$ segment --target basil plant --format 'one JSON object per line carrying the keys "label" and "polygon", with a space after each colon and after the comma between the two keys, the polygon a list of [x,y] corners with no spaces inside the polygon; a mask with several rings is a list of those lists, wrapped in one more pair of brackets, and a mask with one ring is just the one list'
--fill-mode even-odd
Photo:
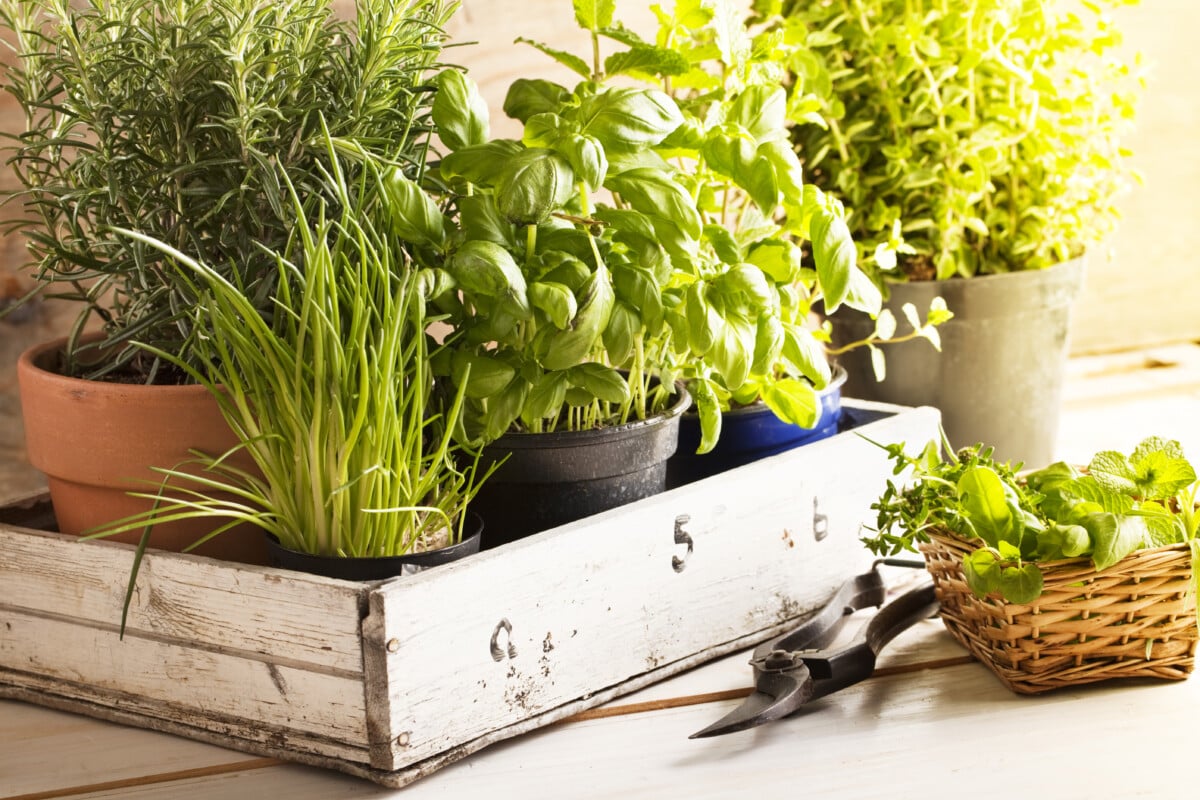
{"label": "basil plant", "polygon": [[[432,170],[438,186],[420,186],[395,170],[385,187],[399,235],[410,242],[430,295],[455,328],[436,368],[466,390],[463,432],[469,441],[491,441],[510,430],[534,432],[586,429],[644,418],[666,408],[676,390],[670,367],[672,338],[665,324],[666,289],[671,279],[671,262],[648,221],[630,209],[598,208],[593,197],[615,173],[610,163],[640,160],[681,123],[675,103],[659,92],[585,84],[576,94],[537,82],[519,82],[509,96],[509,105],[518,104],[527,123],[521,141],[488,137],[488,114],[475,86],[457,70],[439,74],[432,116],[448,154]],[[697,215],[683,188],[662,174],[634,180],[649,202],[675,207],[680,218]]]}
{"label": "basil plant", "polygon": [[456,339],[444,368],[459,381],[469,374],[468,433],[489,439],[513,428],[532,431],[583,427],[645,416],[661,407],[676,380],[685,381],[697,404],[706,452],[719,436],[721,408],[762,399],[781,419],[812,426],[819,408],[816,393],[830,378],[822,331],[808,326],[809,310],[820,299],[830,313],[845,305],[877,315],[881,293],[857,266],[855,249],[838,202],[805,183],[786,128],[787,90],[781,87],[780,51],[795,46],[774,35],[750,36],[732,2],[680,2],[661,22],[656,41],[646,41],[614,20],[613,2],[575,2],[575,19],[592,37],[591,61],[531,42],[580,76],[574,88],[545,80],[519,79],[509,88],[503,111],[524,125],[521,140],[489,139],[487,110],[471,82],[453,69],[439,74],[432,116],[447,153],[435,170],[438,186],[419,186],[396,173],[388,186],[398,226],[415,250],[442,310],[453,316]]}

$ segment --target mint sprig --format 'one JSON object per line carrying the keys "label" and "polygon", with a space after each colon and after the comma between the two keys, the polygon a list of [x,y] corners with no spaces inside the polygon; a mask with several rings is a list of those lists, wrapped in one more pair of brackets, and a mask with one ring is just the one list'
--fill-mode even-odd
{"label": "mint sprig", "polygon": [[978,541],[981,546],[963,560],[967,583],[979,597],[995,592],[1016,603],[1028,603],[1040,596],[1044,584],[1040,563],[1068,558],[1089,557],[1097,570],[1107,569],[1139,549],[1194,541],[1200,517],[1196,512],[1197,476],[1178,442],[1154,437],[1145,440],[1129,455],[1107,450],[1096,454],[1083,471],[1061,462],[1018,478],[1019,467],[994,461],[991,449],[978,446],[954,452],[931,441],[915,458],[907,455],[903,444],[885,446],[897,474],[910,473],[910,482],[902,489],[893,480],[873,507],[878,513],[875,535],[862,540],[876,554],[892,555],[928,541],[929,530],[941,529],[968,541]]}

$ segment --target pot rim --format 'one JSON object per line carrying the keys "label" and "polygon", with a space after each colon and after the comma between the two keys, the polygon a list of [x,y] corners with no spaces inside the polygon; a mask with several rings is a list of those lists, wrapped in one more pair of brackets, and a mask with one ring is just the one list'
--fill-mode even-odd
{"label": "pot rim", "polygon": [[[127,383],[75,377],[62,374],[41,363],[48,354],[61,353],[70,337],[62,336],[32,345],[20,354],[17,361],[17,374],[25,380],[34,380],[46,385],[58,386],[62,391],[70,391],[72,386],[84,384],[98,391],[108,391],[114,394],[125,393],[144,393],[148,392],[190,394],[210,391],[202,384],[157,384]],[[88,333],[81,341],[93,341],[103,337],[102,333]]]}
{"label": "pot rim", "polygon": [[663,411],[643,419],[633,420],[622,424],[578,431],[557,431],[542,433],[520,432],[507,432],[497,439],[485,445],[483,449],[496,448],[508,450],[532,447],[539,448],[548,446],[551,441],[563,447],[574,447],[593,439],[615,440],[635,436],[647,429],[665,425],[680,417],[692,406],[691,396],[681,381],[675,381],[677,401]]}
{"label": "pot rim", "polygon": [[[830,381],[824,388],[817,390],[817,398],[824,398],[841,391],[848,377],[846,369],[836,362],[831,364],[832,375]],[[729,409],[721,412],[723,416],[734,415],[750,415],[762,413],[766,406],[760,397],[754,403]],[[696,411],[688,408],[686,415],[690,418],[698,416]]]}
{"label": "pot rim", "polygon": [[[469,533],[457,542],[436,549],[388,556],[345,557],[308,553],[291,549],[281,544],[273,534],[264,532],[263,536],[268,542],[268,547],[300,562],[297,568],[272,564],[277,569],[297,569],[305,563],[322,564],[350,569],[376,567],[385,571],[394,565],[396,569],[394,576],[360,579],[368,581],[390,580],[401,575],[400,567],[407,565],[425,568],[442,565],[479,552],[485,526],[483,518],[477,513],[468,510],[466,524]],[[309,573],[333,577],[315,570]],[[344,580],[361,580],[352,578],[336,578]]]}

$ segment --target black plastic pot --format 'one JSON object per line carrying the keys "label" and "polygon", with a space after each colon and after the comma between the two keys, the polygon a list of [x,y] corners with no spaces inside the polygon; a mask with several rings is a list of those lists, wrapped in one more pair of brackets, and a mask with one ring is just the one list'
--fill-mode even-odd
{"label": "black plastic pot", "polygon": [[[900,322],[900,334],[911,330],[900,309],[905,302],[912,302],[923,316],[934,296],[942,296],[956,317],[938,328],[943,348],[940,354],[926,341],[918,340],[885,347],[887,379],[876,383],[866,347],[838,357],[848,373],[845,396],[909,406],[935,406],[942,412],[944,429],[956,448],[981,442],[993,446],[998,459],[1039,467],[1053,461],[1067,353],[1070,308],[1083,283],[1084,259],[1077,259],[1044,269],[934,282],[927,281],[893,284],[887,304]],[[874,331],[873,320],[844,308],[830,318],[835,346],[860,339]]]}
{"label": "black plastic pot", "polygon": [[266,535],[269,561],[272,566],[345,580],[375,581],[410,575],[463,558],[480,551],[483,521],[476,513],[468,514],[464,538],[458,543],[430,551],[387,557],[341,557],[303,553],[282,546],[274,536]]}
{"label": "black plastic pot", "polygon": [[722,413],[721,435],[714,448],[701,456],[695,452],[701,441],[700,421],[696,414],[686,414],[681,418],[678,450],[668,461],[667,486],[675,487],[744,465],[837,434],[842,415],[841,402],[842,387],[846,379],[845,371],[838,367],[827,387],[817,392],[820,403],[819,415],[814,425],[808,428],[782,421],[762,402]]}
{"label": "black plastic pot", "polygon": [[486,547],[490,548],[662,492],[666,487],[666,461],[677,448],[679,419],[691,403],[690,396],[680,387],[677,402],[665,412],[649,419],[601,429],[534,434],[508,433],[484,449],[480,461],[481,468],[507,457],[493,475],[485,481],[470,507],[487,521],[489,533]]}

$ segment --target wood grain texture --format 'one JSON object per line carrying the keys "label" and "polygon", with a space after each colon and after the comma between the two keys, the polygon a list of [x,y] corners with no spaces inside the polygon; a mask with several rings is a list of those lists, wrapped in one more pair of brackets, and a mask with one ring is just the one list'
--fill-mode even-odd
{"label": "wood grain texture", "polygon": [[[391,731],[392,764],[373,758],[374,767],[393,769],[423,761],[458,745],[753,632],[787,622],[821,604],[846,577],[871,560],[858,540],[859,529],[891,468],[882,450],[852,434],[844,434],[551,531],[413,579],[386,585],[371,597],[371,617],[383,616],[382,624],[369,622],[364,647],[375,649],[387,666],[389,724],[371,728]],[[925,409],[894,415],[859,429],[876,441],[926,441],[936,434],[936,412]],[[473,612],[444,617],[436,623],[408,611],[413,608],[447,607],[469,597]],[[675,541],[677,528],[692,537],[693,553]],[[370,701],[371,714],[386,708],[382,702]],[[442,698],[457,695],[461,701],[448,707]],[[687,559],[681,570],[673,569],[673,558]],[[819,542],[814,535],[815,523],[826,536]]]}
{"label": "wood grain texture", "polygon": [[136,780],[148,773],[217,768],[239,768],[254,760],[253,756],[176,737],[168,737],[151,730],[116,725],[74,714],[14,701],[0,701],[0,797],[16,796],[61,791],[63,787]]}
{"label": "wood grain texture", "polygon": [[1049,794],[1062,798],[1131,797],[1184,800],[1195,796],[1191,753],[1195,710],[1200,701],[1200,681],[1114,687],[1101,686],[1032,698],[1013,696],[980,665],[970,664],[875,678],[819,701],[807,712],[746,733],[692,741],[685,737],[733,708],[732,701],[556,726],[484,752],[396,793],[344,776],[290,765],[81,795],[84,799],[123,798],[130,800],[258,800],[263,797],[314,800],[489,798],[686,798],[702,800],[757,796],[835,797],[848,800],[919,797],[940,799],[1013,797],[1015,782],[1030,796]]}
{"label": "wood grain texture", "polygon": [[[10,556],[4,577],[19,589],[0,605],[6,628],[0,640],[0,681],[23,690],[20,696],[111,718],[229,744],[258,754],[332,766],[394,785],[415,779],[485,746],[547,724],[762,639],[822,602],[845,577],[870,561],[858,541],[859,527],[890,468],[881,450],[850,432],[426,573],[379,585],[371,591],[360,644],[358,590],[350,584],[314,578],[166,553],[151,554],[144,565],[135,626],[123,644],[105,614],[115,613],[132,549],[109,543],[84,543],[14,528],[0,529],[0,556]],[[879,441],[925,441],[936,433],[937,411],[847,403],[847,413],[876,419],[857,430]],[[325,643],[293,642],[289,629],[311,620]],[[256,610],[243,606],[247,595],[262,601]],[[276,653],[276,636],[289,640]]]}
{"label": "wood grain texture", "polygon": [[[194,556],[149,552],[142,563],[129,617],[127,636],[181,642],[193,648],[252,654],[275,663],[307,665],[316,670],[349,675],[362,674],[359,625],[362,586],[284,571],[248,567]],[[125,589],[134,554],[132,546],[31,531],[0,522],[0,609],[10,608],[57,616],[111,632],[120,622]]]}
{"label": "wood grain texture", "polygon": [[177,720],[203,728],[209,719],[218,730],[240,721],[248,729],[285,730],[342,743],[364,745],[366,737],[361,678],[329,675],[255,659],[185,647],[179,644],[132,637],[117,643],[114,633],[5,608],[0,611],[0,682],[40,688],[54,695],[85,698],[120,709],[141,704],[148,715]]}

